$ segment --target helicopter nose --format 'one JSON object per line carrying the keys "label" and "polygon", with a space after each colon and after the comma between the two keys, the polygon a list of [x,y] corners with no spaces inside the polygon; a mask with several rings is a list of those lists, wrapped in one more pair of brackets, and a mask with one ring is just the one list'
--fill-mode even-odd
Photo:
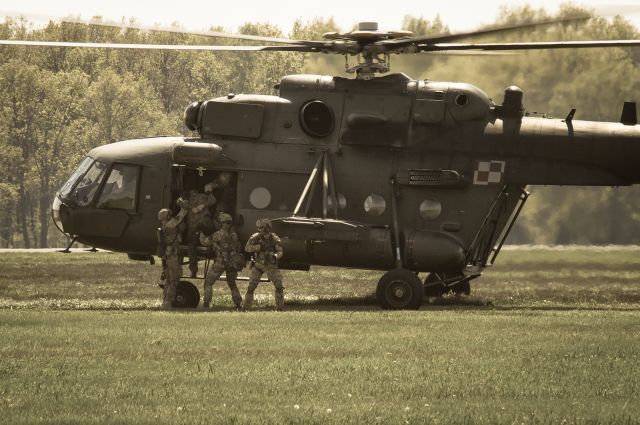
{"label": "helicopter nose", "polygon": [[64,234],[65,234],[62,223],[60,219],[60,208],[62,204],[63,203],[57,193],[52,204],[52,217],[54,224],[58,230]]}

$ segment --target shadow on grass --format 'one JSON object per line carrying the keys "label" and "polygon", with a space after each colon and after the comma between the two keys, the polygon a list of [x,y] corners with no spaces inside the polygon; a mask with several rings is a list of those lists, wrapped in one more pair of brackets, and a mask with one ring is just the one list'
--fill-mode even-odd
{"label": "shadow on grass", "polygon": [[[448,295],[437,298],[425,298],[421,311],[448,311],[453,310],[476,311],[631,311],[640,311],[640,305],[635,304],[630,306],[605,304],[581,305],[569,303],[563,306],[561,301],[547,305],[526,304],[526,299],[520,304],[502,304],[486,298],[475,296],[465,296]],[[165,310],[155,303],[137,303],[133,301],[125,301],[111,300],[107,302],[84,300],[80,303],[76,300],[54,300],[12,301],[4,299],[0,304],[0,310],[45,310],[68,311],[149,311],[167,312],[184,314],[223,313],[237,312],[238,310],[229,305],[215,305],[210,309],[195,308],[191,309],[177,309]],[[346,296],[319,298],[293,298],[286,301],[285,311],[382,311],[374,294],[360,296]],[[250,311],[274,311],[274,306],[270,303],[258,303]]]}

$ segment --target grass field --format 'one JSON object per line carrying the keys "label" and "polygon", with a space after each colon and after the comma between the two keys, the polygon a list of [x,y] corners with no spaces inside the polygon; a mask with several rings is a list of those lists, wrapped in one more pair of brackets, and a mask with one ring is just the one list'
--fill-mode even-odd
{"label": "grass field", "polygon": [[0,423],[154,423],[243,423],[504,424],[640,424],[640,250],[633,248],[583,249],[525,249],[504,250],[497,265],[472,284],[472,296],[432,300],[419,311],[379,311],[373,295],[379,272],[323,268],[307,272],[285,272],[287,312],[273,313],[273,287],[265,283],[258,288],[258,309],[249,313],[233,312],[226,284],[218,284],[214,295],[215,311],[160,312],[160,291],[156,284],[160,267],[129,261],[121,254],[46,254],[0,253]]}

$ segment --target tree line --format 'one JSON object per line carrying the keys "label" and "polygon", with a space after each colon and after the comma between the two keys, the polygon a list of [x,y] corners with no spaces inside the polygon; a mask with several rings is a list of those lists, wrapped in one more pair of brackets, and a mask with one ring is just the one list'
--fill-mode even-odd
{"label": "tree line", "polygon": [[[64,245],[64,237],[51,227],[50,209],[54,194],[89,149],[106,143],[155,135],[190,134],[182,124],[183,109],[192,102],[234,93],[275,94],[274,86],[283,75],[304,72],[343,75],[344,57],[293,53],[150,51],[73,48],[4,46],[0,48],[0,247],[43,247]],[[499,103],[505,86],[515,84],[525,89],[525,108],[564,117],[571,107],[578,108],[576,119],[618,121],[623,100],[640,100],[640,49],[606,49],[535,52],[504,56],[456,57],[417,55],[392,57],[393,72],[404,72],[416,79],[468,82],[482,88]],[[510,239],[517,243],[640,243],[640,203],[634,201],[640,193],[637,188],[532,188],[532,195]],[[0,26],[0,38],[15,39],[166,44],[204,44],[212,41],[196,35],[135,30],[106,26],[51,22],[40,28],[25,20],[6,19]],[[500,41],[526,41],[637,38],[637,29],[621,17],[610,20],[595,18],[584,24],[566,24],[485,39]],[[332,19],[297,20],[287,38],[319,39],[324,32],[339,31]],[[450,31],[442,19],[407,16],[402,26],[418,35],[442,34]],[[545,11],[525,7],[501,10],[496,24],[516,24],[549,17]],[[247,23],[239,29],[239,33],[280,37],[285,36],[278,27],[261,23]],[[585,12],[568,5],[560,10],[559,15]],[[214,44],[231,43],[218,38]]]}

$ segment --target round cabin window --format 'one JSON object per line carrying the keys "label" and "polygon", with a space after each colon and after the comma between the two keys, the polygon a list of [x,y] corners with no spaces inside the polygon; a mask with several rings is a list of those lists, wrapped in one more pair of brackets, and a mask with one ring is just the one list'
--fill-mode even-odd
{"label": "round cabin window", "polygon": [[383,214],[386,208],[386,202],[384,198],[380,195],[376,194],[371,194],[365,199],[364,204],[364,209],[367,214],[374,216],[379,216]]}
{"label": "round cabin window", "polygon": [[439,217],[441,213],[442,209],[441,203],[439,201],[432,199],[426,199],[419,205],[419,210],[421,217],[425,220],[433,220]]}
{"label": "round cabin window", "polygon": [[468,96],[465,94],[460,94],[456,96],[455,101],[458,106],[464,106],[468,104],[469,100]]}
{"label": "round cabin window", "polygon": [[333,131],[334,125],[334,116],[332,110],[325,102],[318,100],[312,100],[303,105],[300,112],[300,120],[303,130],[309,135],[313,137],[324,137],[329,135]]}
{"label": "round cabin window", "polygon": [[264,209],[270,204],[271,200],[271,195],[268,189],[261,187],[257,187],[251,191],[249,199],[252,206],[257,209]]}

